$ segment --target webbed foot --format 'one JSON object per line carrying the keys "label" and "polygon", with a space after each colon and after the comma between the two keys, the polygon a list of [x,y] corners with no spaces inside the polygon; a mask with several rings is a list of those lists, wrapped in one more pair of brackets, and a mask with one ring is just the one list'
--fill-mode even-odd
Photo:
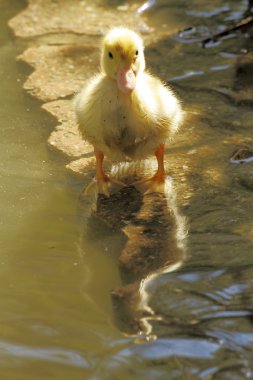
{"label": "webbed foot", "polygon": [[155,174],[154,176],[136,181],[131,185],[135,187],[139,190],[139,191],[145,194],[154,193],[164,193],[165,191],[165,175],[161,175]]}
{"label": "webbed foot", "polygon": [[114,178],[112,178],[107,176],[102,177],[104,178],[98,179],[94,178],[86,187],[83,191],[84,196],[90,196],[95,194],[96,193],[102,194],[109,198],[110,194],[114,193],[118,191],[122,188],[126,186],[124,183]]}

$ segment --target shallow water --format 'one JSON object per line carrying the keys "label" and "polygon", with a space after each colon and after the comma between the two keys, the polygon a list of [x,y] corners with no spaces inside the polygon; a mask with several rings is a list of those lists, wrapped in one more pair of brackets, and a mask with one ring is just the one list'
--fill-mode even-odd
{"label": "shallow water", "polygon": [[252,161],[241,165],[230,163],[229,158],[237,145],[249,145],[252,149],[252,134],[253,112],[251,99],[237,103],[232,88],[238,93],[238,83],[251,84],[236,68],[239,56],[252,49],[252,39],[240,33],[203,49],[199,41],[212,32],[217,32],[234,20],[238,20],[246,9],[246,1],[211,2],[164,1],[149,2],[150,7],[143,8],[142,17],[148,17],[152,25],[164,30],[164,37],[146,49],[147,60],[153,71],[169,82],[180,95],[189,114],[186,125],[171,150],[170,172],[180,214],[188,220],[187,255],[181,267],[175,271],[158,275],[145,285],[149,296],[149,305],[155,313],[149,321],[152,331],[150,338],[124,335],[115,325],[110,292],[121,284],[117,263],[117,256],[123,244],[121,235],[97,220],[90,222],[89,239],[85,233],[87,219],[78,199],[83,183],[67,175],[64,168],[65,160],[47,147],[46,140],[55,122],[40,109],[40,103],[27,96],[22,89],[22,84],[30,70],[14,60],[29,43],[14,39],[5,23],[25,5],[13,0],[7,4],[0,0],[1,16],[1,90],[1,190],[0,329],[0,357],[1,375],[3,379],[110,379],[244,379],[253,377],[253,336],[252,329],[253,297],[253,222],[252,217],[253,195],[249,180],[253,171]]}

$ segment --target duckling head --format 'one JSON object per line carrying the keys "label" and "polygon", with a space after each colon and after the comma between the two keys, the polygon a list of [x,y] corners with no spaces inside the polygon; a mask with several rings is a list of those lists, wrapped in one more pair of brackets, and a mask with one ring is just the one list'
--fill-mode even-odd
{"label": "duckling head", "polygon": [[124,93],[129,94],[134,90],[136,83],[136,79],[139,74],[144,71],[145,67],[144,50],[143,42],[139,35],[133,31],[122,27],[121,27],[111,29],[105,37],[102,44],[101,62],[101,66],[107,76],[117,81],[118,88]]}

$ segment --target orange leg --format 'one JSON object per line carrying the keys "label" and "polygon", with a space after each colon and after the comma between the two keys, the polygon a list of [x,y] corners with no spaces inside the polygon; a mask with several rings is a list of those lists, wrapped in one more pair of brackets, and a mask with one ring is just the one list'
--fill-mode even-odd
{"label": "orange leg", "polygon": [[164,191],[165,179],[166,177],[164,165],[164,144],[162,144],[154,151],[157,161],[158,167],[156,173],[151,177],[142,179],[135,182],[132,185],[137,187],[141,191],[145,193],[146,194],[154,192],[158,192],[163,193]]}
{"label": "orange leg", "polygon": [[94,147],[94,151],[96,159],[96,175],[95,177],[97,181],[109,181],[109,177],[104,173],[103,166],[104,156],[103,152],[100,151],[95,148]]}
{"label": "orange leg", "polygon": [[96,160],[96,169],[95,180],[92,181],[86,188],[84,192],[85,195],[89,195],[90,192],[92,188],[96,185],[98,193],[103,194],[108,197],[110,196],[110,191],[111,183],[115,184],[119,188],[125,187],[125,184],[121,182],[116,179],[110,178],[105,174],[103,167],[104,156],[103,152],[94,147],[94,152]]}
{"label": "orange leg", "polygon": [[155,155],[157,159],[158,167],[157,171],[153,178],[158,180],[162,182],[164,182],[165,178],[164,158],[164,153],[165,147],[164,149],[164,144],[161,144],[155,151]]}

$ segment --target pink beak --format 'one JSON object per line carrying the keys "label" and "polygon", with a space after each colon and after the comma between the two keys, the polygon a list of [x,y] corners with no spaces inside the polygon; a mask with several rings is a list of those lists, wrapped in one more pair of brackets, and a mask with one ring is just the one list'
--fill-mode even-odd
{"label": "pink beak", "polygon": [[118,71],[117,79],[117,83],[118,87],[122,92],[126,94],[130,94],[134,89],[136,84],[136,77],[132,69],[132,68],[127,67],[129,68],[123,68]]}

